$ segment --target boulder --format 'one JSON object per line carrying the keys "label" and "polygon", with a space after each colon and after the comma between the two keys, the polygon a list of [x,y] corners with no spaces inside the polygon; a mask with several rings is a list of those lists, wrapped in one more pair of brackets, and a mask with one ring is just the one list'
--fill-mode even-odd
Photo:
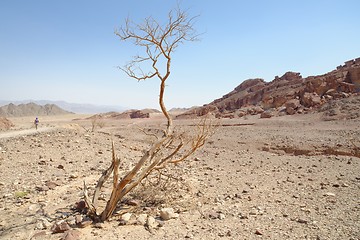
{"label": "boulder", "polygon": [[321,103],[321,99],[319,95],[315,93],[313,93],[305,92],[303,96],[302,97],[302,104],[306,107],[310,107],[319,106]]}
{"label": "boulder", "polygon": [[292,99],[288,101],[285,104],[285,110],[287,114],[292,115],[296,113],[297,109],[299,109],[301,106],[300,101],[297,99]]}

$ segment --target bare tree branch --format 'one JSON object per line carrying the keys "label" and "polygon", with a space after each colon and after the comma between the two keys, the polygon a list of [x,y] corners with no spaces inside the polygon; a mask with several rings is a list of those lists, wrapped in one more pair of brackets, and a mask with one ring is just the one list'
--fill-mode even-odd
{"label": "bare tree branch", "polygon": [[[159,104],[162,111],[167,120],[167,125],[163,136],[151,135],[156,137],[156,140],[137,162],[133,168],[119,180],[119,168],[120,160],[115,156],[114,143],[112,143],[112,162],[110,167],[103,173],[98,182],[95,191],[92,203],[89,200],[85,183],[84,184],[84,197],[90,212],[102,221],[108,220],[115,210],[117,205],[125,195],[138,185],[154,171],[158,171],[160,180],[162,175],[161,171],[170,164],[176,164],[184,160],[205,144],[206,139],[212,134],[213,128],[204,121],[197,128],[197,133],[193,136],[189,137],[182,133],[179,134],[174,132],[173,121],[165,106],[164,98],[166,82],[170,75],[172,54],[178,46],[186,41],[193,41],[197,40],[196,32],[193,26],[196,17],[189,18],[186,11],[182,11],[178,8],[168,13],[168,21],[163,25],[151,17],[146,18],[142,24],[135,24],[128,17],[125,21],[125,25],[114,33],[123,41],[132,41],[134,45],[143,48],[145,56],[136,56],[127,64],[123,67],[118,67],[130,77],[138,81],[146,80],[156,77],[160,80],[159,99]],[[113,173],[112,191],[104,210],[98,216],[96,212],[98,196],[104,183],[109,177],[112,171]],[[146,63],[149,70],[145,71]]]}

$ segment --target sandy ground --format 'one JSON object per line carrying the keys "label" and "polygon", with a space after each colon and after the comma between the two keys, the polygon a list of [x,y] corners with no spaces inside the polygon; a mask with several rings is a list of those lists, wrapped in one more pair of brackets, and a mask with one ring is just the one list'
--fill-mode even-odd
{"label": "sandy ground", "polygon": [[[51,230],[53,224],[63,219],[79,234],[79,239],[347,239],[358,240],[360,236],[360,120],[321,121],[318,113],[298,116],[287,116],[265,119],[255,116],[245,119],[222,120],[221,125],[203,148],[187,161],[177,166],[174,171],[182,176],[173,189],[150,190],[149,195],[156,200],[140,203],[141,207],[132,212],[132,220],[125,224],[117,214],[111,221],[81,228],[71,224],[78,213],[71,209],[83,196],[83,180],[93,190],[97,180],[111,162],[111,140],[115,143],[117,153],[121,160],[121,173],[125,172],[142,154],[143,149],[149,146],[150,140],[139,128],[156,129],[163,127],[165,123],[162,119],[116,120],[106,120],[104,127],[91,132],[91,121],[73,119],[85,116],[72,115],[42,118],[39,130],[32,129],[32,118],[22,118],[10,119],[16,126],[14,130],[0,133],[0,239],[66,239],[63,233],[53,234]],[[159,209],[170,206],[180,215],[176,218],[165,221],[159,220]],[[143,213],[153,216],[158,224],[150,229],[136,220]],[[174,123],[190,131],[195,123],[191,120],[178,120]],[[130,196],[135,199],[147,193],[143,188]],[[108,196],[105,191],[102,201]]]}

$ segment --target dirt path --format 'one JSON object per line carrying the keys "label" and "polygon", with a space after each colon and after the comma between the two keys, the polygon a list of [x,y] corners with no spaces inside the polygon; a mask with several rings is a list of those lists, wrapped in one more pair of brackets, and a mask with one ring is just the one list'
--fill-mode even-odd
{"label": "dirt path", "polygon": [[43,127],[41,128],[36,129],[34,128],[21,130],[7,131],[9,132],[0,133],[0,139],[15,137],[34,134],[36,133],[47,132],[57,129],[54,127]]}

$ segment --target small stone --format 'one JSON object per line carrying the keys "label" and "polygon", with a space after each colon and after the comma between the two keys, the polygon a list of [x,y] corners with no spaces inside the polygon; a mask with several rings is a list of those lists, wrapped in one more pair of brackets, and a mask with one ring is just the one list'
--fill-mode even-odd
{"label": "small stone", "polygon": [[35,227],[36,230],[42,230],[46,229],[46,228],[43,224],[42,222],[38,222]]}
{"label": "small stone", "polygon": [[76,218],[73,216],[71,216],[66,219],[68,220],[66,220],[69,225],[72,226],[76,225]]}
{"label": "small stone", "polygon": [[334,193],[328,192],[323,195],[328,196],[332,196],[332,197],[336,196]]}
{"label": "small stone", "polygon": [[133,206],[139,206],[140,204],[141,203],[137,200],[131,199],[133,200],[129,200],[127,203],[128,205]]}
{"label": "small stone", "polygon": [[66,232],[65,232],[61,238],[61,240],[79,240],[80,238],[81,233],[77,230],[70,230]]}
{"label": "small stone", "polygon": [[86,204],[84,200],[80,200],[82,201],[77,202],[75,207],[77,211],[81,212],[86,208]]}
{"label": "small stone", "polygon": [[263,235],[263,233],[259,230],[257,229],[255,232],[256,235]]}
{"label": "small stone", "polygon": [[194,239],[194,235],[190,232],[188,232],[185,237],[185,238],[190,239]]}
{"label": "small stone", "polygon": [[140,214],[137,219],[138,224],[141,225],[145,225],[147,221],[148,215],[146,214]]}
{"label": "small stone", "polygon": [[75,218],[75,224],[78,225],[83,221],[83,219],[82,215],[76,215]]}
{"label": "small stone", "polygon": [[64,166],[60,164],[60,165],[57,166],[58,169],[64,169]]}
{"label": "small stone", "polygon": [[62,233],[71,229],[69,225],[63,220],[58,222],[57,222],[51,227],[51,231],[54,233]]}
{"label": "small stone", "polygon": [[125,222],[126,223],[130,221],[132,214],[133,213],[126,213],[122,215],[121,216],[121,220]]}
{"label": "small stone", "polygon": [[248,219],[248,216],[241,213],[239,215],[240,220],[241,219]]}
{"label": "small stone", "polygon": [[218,217],[221,221],[222,220],[226,218],[225,214],[221,213],[218,215]]}
{"label": "small stone", "polygon": [[84,219],[83,221],[78,224],[78,225],[80,228],[84,228],[89,226],[94,222],[92,220],[88,219]]}
{"label": "small stone", "polygon": [[249,215],[253,215],[254,216],[258,214],[258,211],[254,210],[253,210],[249,212]]}
{"label": "small stone", "polygon": [[217,219],[218,217],[218,213],[214,211],[210,211],[208,214],[208,217],[211,219]]}
{"label": "small stone", "polygon": [[46,181],[45,184],[48,188],[52,190],[53,189],[57,186],[59,185],[54,182],[50,181]]}
{"label": "small stone", "polygon": [[306,224],[309,222],[307,220],[303,219],[297,219],[297,222],[302,224]]}
{"label": "small stone", "polygon": [[154,217],[150,216],[148,216],[146,224],[149,228],[153,228],[157,227],[158,224],[157,223]]}
{"label": "small stone", "polygon": [[174,212],[173,208],[163,208],[162,210],[161,208],[160,215],[161,219],[166,220],[164,221],[169,220],[174,218],[178,218],[179,216],[179,214]]}
{"label": "small stone", "polygon": [[72,173],[74,174],[70,174],[70,178],[73,179],[78,178],[78,174],[76,173]]}
{"label": "small stone", "polygon": [[51,224],[46,218],[42,218],[38,219],[42,222],[44,229],[46,229],[51,228],[52,225]]}

